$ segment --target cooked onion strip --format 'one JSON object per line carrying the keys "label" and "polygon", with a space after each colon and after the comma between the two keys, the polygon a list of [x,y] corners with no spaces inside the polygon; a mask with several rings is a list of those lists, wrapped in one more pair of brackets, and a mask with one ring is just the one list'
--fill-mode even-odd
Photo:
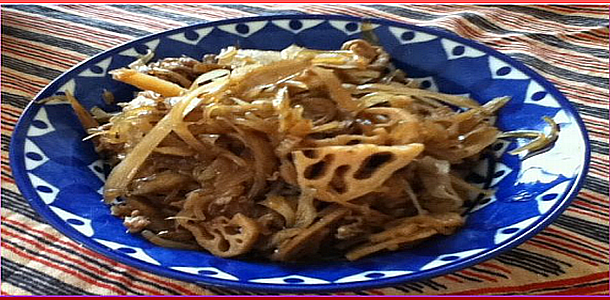
{"label": "cooked onion strip", "polygon": [[93,117],[68,90],[67,92],[66,90],[65,95],[76,114],[79,120],[85,129],[87,129],[99,127],[99,124]]}
{"label": "cooked onion strip", "polygon": [[127,186],[134,177],[143,163],[154,150],[169,133],[176,128],[176,124],[180,124],[184,115],[189,114],[188,108],[192,110],[197,106],[193,104],[203,102],[204,98],[198,98],[199,95],[211,87],[204,85],[185,95],[182,98],[170,111],[137,145],[121,163],[114,167],[106,181],[104,188],[104,201],[108,203],[112,202],[115,198],[123,194]]}
{"label": "cooked onion strip", "polygon": [[559,127],[552,118],[545,116],[542,119],[551,127],[550,131],[548,136],[541,132],[529,131],[517,131],[505,132],[501,134],[498,138],[534,138],[533,141],[525,145],[511,151],[509,154],[514,155],[518,154],[524,151],[528,151],[530,153],[540,150],[546,147],[555,142],[558,136]]}
{"label": "cooked onion strip", "polygon": [[112,74],[114,79],[134,86],[143,90],[150,90],[158,93],[166,97],[172,97],[180,95],[184,91],[182,87],[171,82],[158,78],[154,76],[138,72],[136,70],[128,69],[119,69],[109,72]]}

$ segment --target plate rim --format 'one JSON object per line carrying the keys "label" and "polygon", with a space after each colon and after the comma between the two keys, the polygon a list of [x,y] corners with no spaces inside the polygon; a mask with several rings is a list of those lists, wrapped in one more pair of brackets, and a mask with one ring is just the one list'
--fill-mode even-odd
{"label": "plate rim", "polygon": [[[10,140],[9,159],[13,177],[20,192],[36,212],[56,230],[72,240],[105,257],[138,269],[155,274],[198,284],[246,291],[283,292],[328,292],[367,289],[385,287],[416,281],[452,273],[490,259],[523,243],[550,225],[571,203],[583,186],[589,167],[591,147],[585,125],[578,112],[565,96],[551,83],[541,75],[521,62],[491,47],[448,31],[380,18],[362,17],[343,15],[297,14],[278,14],[236,18],[198,23],[158,32],[134,39],[103,51],[82,61],[66,71],[43,88],[24,109],[15,126]],[[267,284],[225,280],[185,273],[162,266],[152,264],[112,251],[69,226],[50,211],[49,207],[39,198],[27,176],[23,154],[27,125],[24,120],[30,119],[37,101],[46,93],[69,81],[74,72],[100,58],[111,56],[134,45],[163,36],[196,28],[215,27],[220,25],[242,23],[257,21],[270,21],[282,19],[316,19],[361,22],[368,21],[385,26],[392,26],[427,33],[452,40],[494,56],[527,75],[552,95],[557,101],[574,119],[583,140],[583,165],[564,196],[536,222],[525,229],[518,235],[490,249],[458,262],[431,269],[393,277],[346,283],[312,284],[301,285],[291,284]]]}

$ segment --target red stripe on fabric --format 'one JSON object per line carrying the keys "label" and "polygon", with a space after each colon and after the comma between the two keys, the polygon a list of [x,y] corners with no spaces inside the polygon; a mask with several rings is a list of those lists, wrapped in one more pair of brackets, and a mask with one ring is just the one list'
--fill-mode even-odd
{"label": "red stripe on fabric", "polygon": [[597,126],[599,125],[594,121],[588,120],[584,120],[584,122],[588,132],[590,132],[606,137],[608,136],[607,127],[608,129],[607,125],[604,129],[604,127]]}
{"label": "red stripe on fabric", "polygon": [[487,267],[498,270],[502,271],[509,274],[513,273],[508,269],[494,264],[492,263],[486,262],[482,262],[484,263],[480,263],[479,265]]}
{"label": "red stripe on fabric", "polygon": [[[596,168],[606,172],[610,170],[608,170],[608,165],[605,163],[601,163],[596,160],[594,160],[592,159],[590,163],[590,167]],[[593,153],[594,156],[600,155],[598,154]]]}
{"label": "red stripe on fabric", "polygon": [[572,213],[575,213],[583,215],[597,219],[600,219],[604,221],[608,221],[609,220],[608,217],[606,217],[600,214],[594,214],[587,211],[581,209],[577,207],[570,206],[567,210],[568,211]]}
{"label": "red stripe on fabric", "polygon": [[32,56],[36,58],[41,61],[48,61],[53,62],[56,64],[60,64],[62,63],[72,65],[81,60],[87,57],[86,55],[79,57],[69,54],[65,52],[59,52],[55,51],[50,47],[41,46],[25,43],[21,41],[12,41],[9,43],[5,41],[5,45],[4,49],[16,54],[21,55],[25,55]]}
{"label": "red stripe on fabric", "polygon": [[455,277],[455,276],[450,275],[446,275],[442,277],[444,278],[454,282],[460,283],[464,283],[465,282],[460,279]]}
{"label": "red stripe on fabric", "polygon": [[[434,25],[442,24],[444,27],[452,29],[459,35],[478,40],[500,50],[527,53],[535,53],[539,56],[543,56],[546,60],[550,60],[554,64],[568,67],[574,69],[585,70],[598,73],[603,70],[606,64],[598,59],[571,50],[561,49],[547,45],[539,41],[524,36],[514,37],[515,41],[511,41],[506,39],[498,39],[496,35],[488,32],[465,19],[443,18],[439,15],[440,20],[424,21],[424,23],[435,23]],[[447,6],[429,7],[425,9],[418,9],[423,6],[409,6],[411,10],[421,11],[425,13],[429,13],[435,10],[445,15],[449,12],[461,13],[465,11],[482,11],[484,15],[481,16],[509,30],[522,30],[523,26],[521,24],[528,21],[526,14],[515,14],[509,11],[493,14],[493,8],[478,6],[465,8],[459,5],[456,10],[452,10]],[[539,24],[545,28],[535,27],[531,30],[547,31],[557,27],[557,30],[565,30],[566,25],[553,22],[544,22],[531,16],[531,24]],[[579,30],[579,27],[574,27],[574,30]],[[553,25],[550,29],[549,25]]]}
{"label": "red stripe on fabric", "polygon": [[526,23],[531,30],[540,29],[541,26],[548,28],[551,30],[569,30],[573,27],[575,31],[582,27],[565,24],[558,22],[552,19],[540,19],[526,13],[519,12],[515,12],[508,10],[502,10],[493,6],[475,6],[471,5],[467,6],[461,5],[443,5],[441,6],[408,6],[414,10],[417,10],[428,13],[432,11],[438,12],[438,13],[452,16],[466,11],[471,12],[476,12],[481,13],[481,17],[490,19],[495,24],[500,24],[510,26],[522,26]]}
{"label": "red stripe on fabric", "polygon": [[595,210],[602,208],[600,206],[592,205],[588,203],[581,200],[576,199],[573,203],[578,204],[580,206],[581,206]]}
{"label": "red stripe on fabric", "polygon": [[11,166],[5,165],[4,165],[0,166],[0,168],[1,168],[6,171],[10,173],[12,173],[12,171],[10,167]]}
{"label": "red stripe on fabric", "polygon": [[177,6],[169,4],[157,4],[153,7],[182,15],[189,15],[206,18],[207,19],[216,19],[231,18],[251,16],[256,16],[256,14],[249,13],[247,12],[225,7],[219,8],[213,5],[201,5],[203,6],[185,5]]}
{"label": "red stripe on fabric", "polygon": [[[11,72],[9,73],[4,73],[3,79],[3,83],[8,84],[11,86],[19,87],[20,85],[26,87],[39,89],[44,87],[50,82],[33,79],[31,77],[36,77],[35,75],[31,75],[23,73]],[[30,75],[30,78],[23,76],[20,74]],[[29,92],[32,93],[32,90]]]}
{"label": "red stripe on fabric", "polygon": [[[23,92],[23,93],[29,95],[26,97],[33,97],[34,93],[33,91],[37,91],[43,88],[47,84],[41,85],[33,85],[26,81],[20,83],[10,78],[7,74],[3,74],[2,78],[3,84],[3,88],[8,88],[17,90]],[[27,80],[29,79],[25,79],[23,80]],[[15,74],[10,74],[13,75]]]}
{"label": "red stripe on fabric", "polygon": [[6,114],[2,114],[1,117],[1,119],[6,120],[6,121],[16,123],[18,119],[10,116]]}
{"label": "red stripe on fabric", "polygon": [[[598,93],[589,93],[574,91],[568,91],[566,86],[563,86],[566,84],[558,84],[555,82],[553,82],[568,99],[572,102],[580,103],[596,108],[608,107],[608,102],[595,99],[595,98],[599,98],[604,97],[596,94]],[[573,94],[575,93],[579,93],[581,94]],[[607,98],[607,94],[605,97]]]}
{"label": "red stripe on fabric", "polygon": [[[60,69],[65,69],[69,68],[79,61],[71,61],[59,58],[61,56],[56,56],[46,54],[45,55],[35,54],[41,52],[34,50],[36,48],[27,49],[29,50],[21,49],[12,49],[5,46],[3,49],[6,53],[10,53],[12,57],[23,58],[43,63],[46,65]],[[49,58],[53,56],[53,60]]]}
{"label": "red stripe on fabric", "polygon": [[595,262],[592,262],[567,252],[560,249],[550,247],[537,241],[537,237],[535,237],[535,238],[528,241],[528,244],[532,246],[544,249],[561,254],[588,264],[592,266],[598,266],[599,264]]}
{"label": "red stripe on fabric", "polygon": [[2,104],[1,109],[10,111],[15,113],[20,114],[24,111],[21,109],[12,108],[11,106],[7,105],[3,105]]}
{"label": "red stripe on fabric", "polygon": [[[23,85],[23,81],[27,80],[27,83],[41,87],[45,87],[49,82],[49,80],[47,79],[34,79],[37,78],[41,78],[39,77],[31,74],[14,71],[3,75],[8,79],[7,82],[16,83],[22,83]],[[17,80],[19,81],[14,81]]]}
{"label": "red stripe on fabric", "polygon": [[533,289],[550,288],[560,286],[567,286],[608,278],[608,272],[599,272],[594,274],[586,275],[581,277],[559,280],[548,282],[525,284],[526,285],[514,286],[494,287],[488,288],[476,289],[454,293],[452,295],[482,294],[491,293],[514,292],[526,292]]}
{"label": "red stripe on fabric", "polygon": [[591,73],[592,75],[601,76],[605,75],[603,61],[590,56],[579,53],[570,52],[571,50],[560,48],[555,48],[539,41],[526,41],[527,37],[516,37],[514,41],[504,40],[495,41],[494,43],[488,42],[486,44],[494,45],[496,49],[503,52],[522,53],[533,53],[538,57],[548,62],[561,67],[579,71]]}
{"label": "red stripe on fabric", "polygon": [[145,29],[150,29],[163,30],[187,25],[186,23],[164,18],[156,18],[152,16],[144,14],[135,14],[128,11],[118,9],[113,7],[107,6],[103,11],[89,5],[67,5],[63,7],[68,11],[75,11],[98,18],[103,18],[107,20],[111,20],[113,19],[123,24],[129,24],[128,26],[136,28],[140,27],[143,28],[142,25],[146,25]]}
{"label": "red stripe on fabric", "polygon": [[72,54],[65,50],[61,51],[56,50],[55,46],[50,45],[46,44],[41,45],[34,43],[28,41],[23,39],[17,38],[11,36],[7,36],[3,39],[5,47],[11,47],[16,49],[20,49],[28,51],[36,51],[37,53],[50,54],[55,54],[51,57],[46,57],[49,59],[69,59],[64,62],[80,61],[89,56],[88,55],[75,52],[77,55]]}
{"label": "red stripe on fabric", "polygon": [[[96,41],[105,41],[111,43],[115,43],[117,38],[122,39],[130,39],[131,37],[126,36],[124,37],[117,33],[99,28],[92,27],[68,21],[53,19],[46,16],[42,16],[38,14],[34,14],[22,12],[11,11],[11,13],[6,15],[6,20],[13,20],[17,22],[22,22],[26,27],[38,29],[39,28],[49,28],[53,30],[62,30],[67,33],[76,34],[80,36],[85,35],[88,37],[94,37]],[[36,26],[29,26],[31,25],[38,25]]]}
{"label": "red stripe on fabric", "polygon": [[458,272],[469,276],[477,278],[494,282],[498,282],[499,281],[495,278],[477,273],[472,271],[467,270],[463,270]]}
{"label": "red stripe on fabric", "polygon": [[[9,84],[9,86],[8,88],[11,89],[16,90],[24,94],[27,94],[29,98],[30,97],[32,96],[31,92],[32,91],[25,88],[26,87],[21,87],[13,85],[14,84]],[[3,88],[7,88],[6,81],[3,78],[2,80],[5,85],[4,84]]]}
{"label": "red stripe on fabric", "polygon": [[591,165],[600,169],[605,170],[609,170],[607,162],[608,162],[608,154],[604,153],[599,154],[597,153],[592,153],[593,157],[592,158]]}
{"label": "red stripe on fabric", "polygon": [[385,295],[385,294],[382,290],[376,289],[370,289],[372,290],[368,290],[366,291],[374,295]]}
{"label": "red stripe on fabric", "polygon": [[594,195],[590,192],[585,190],[582,190],[580,194],[584,195],[605,204],[609,203],[607,198],[605,199],[601,197]]}
{"label": "red stripe on fabric", "polygon": [[[21,28],[41,34],[46,34],[71,40],[76,36],[87,38],[87,43],[93,44],[93,47],[100,48],[100,51],[111,47],[116,45],[122,41],[126,41],[130,39],[121,39],[117,37],[114,43],[102,43],[94,36],[89,36],[80,32],[71,32],[69,31],[63,32],[58,29],[54,28],[53,30],[46,29],[44,28],[49,26],[41,27],[40,26],[32,27],[28,26],[29,24],[19,21],[11,20],[6,22],[3,20],[6,25],[10,25]],[[78,42],[82,42],[82,40],[77,40]],[[65,30],[68,28],[61,28]]]}
{"label": "red stripe on fabric", "polygon": [[[87,42],[90,43],[107,48],[117,44],[117,42],[126,41],[132,39],[131,37],[125,37],[117,35],[104,34],[104,30],[96,28],[92,29],[72,23],[58,22],[45,17],[38,17],[38,16],[20,13],[21,14],[11,14],[6,18],[6,22],[26,29],[33,29],[39,32],[45,32],[54,35],[66,37],[72,39],[76,36],[84,38],[87,38]],[[5,22],[5,18],[3,18],[3,22]]]}
{"label": "red stripe on fabric", "polygon": [[121,23],[133,28],[143,28],[157,30],[163,30],[186,25],[185,23],[173,21],[173,20],[157,18],[151,18],[143,14],[138,14],[136,15],[124,10],[119,11],[111,7],[107,7],[103,10],[99,10],[93,6],[87,5],[66,5],[62,7],[64,11],[90,17],[104,19],[107,21],[116,21],[117,23]]}
{"label": "red stripe on fabric", "polygon": [[[159,293],[159,291],[137,284],[133,282],[125,277],[111,274],[96,267],[91,265],[80,259],[76,259],[69,256],[58,251],[52,249],[38,242],[23,236],[13,233],[9,231],[5,228],[3,231],[3,234],[20,240],[27,243],[41,251],[44,250],[49,253],[71,262],[75,263],[89,270],[96,274],[104,276],[145,292],[148,293]],[[91,278],[92,281],[96,279]]]}
{"label": "red stripe on fabric", "polygon": [[549,11],[554,12],[558,12],[561,14],[566,15],[572,13],[584,12],[589,14],[602,15],[603,17],[603,13],[597,10],[590,10],[590,6],[586,5],[578,6],[579,5],[564,6],[566,5],[558,6],[554,6],[544,5],[546,6],[538,5],[534,5],[537,9]]}
{"label": "red stripe on fabric", "polygon": [[595,118],[588,116],[582,116],[583,121],[589,122],[593,124],[590,125],[600,130],[608,132],[604,129],[607,129],[608,125],[609,125],[607,120]]}
{"label": "red stripe on fabric", "polygon": [[[602,215],[602,212],[598,212],[595,210],[591,211],[590,208],[586,207],[584,207],[579,203],[573,202],[570,207],[572,207],[576,209],[578,209],[582,212],[586,212],[590,214],[597,220],[600,218],[604,218],[605,216],[607,219],[607,216]],[[599,216],[599,217],[597,216],[598,214]]]}
{"label": "red stripe on fabric", "polygon": [[601,38],[592,38],[591,35],[584,34],[580,33],[576,33],[576,34],[564,36],[562,39],[572,44],[583,47],[602,49],[598,46],[601,44],[597,41],[602,41]]}
{"label": "red stripe on fabric", "polygon": [[15,126],[15,124],[13,124],[2,122],[2,126],[1,127],[3,132],[5,131],[12,132]]}
{"label": "red stripe on fabric", "polygon": [[596,257],[599,258],[603,259],[609,257],[606,255],[602,255],[598,253],[585,248],[580,247],[576,245],[564,242],[551,237],[539,235],[538,234],[535,238],[535,239],[549,242],[555,244],[565,246],[566,248],[586,253]]}
{"label": "red stripe on fabric", "polygon": [[90,284],[96,286],[112,291],[118,294],[127,294],[124,290],[116,288],[117,287],[107,284],[105,284],[95,280],[92,280],[84,276],[79,273],[67,268],[32,255],[27,254],[26,252],[16,248],[4,242],[1,243],[3,248],[11,251],[15,254],[39,263],[56,269],[62,271]]}
{"label": "red stripe on fabric", "polygon": [[12,179],[6,176],[2,175],[1,177],[3,181],[13,184],[15,184],[15,181]]}
{"label": "red stripe on fabric", "polygon": [[[164,285],[179,291],[183,293],[189,293],[190,291],[177,284],[161,280],[161,278],[151,276],[144,272],[138,270],[132,267],[120,263],[120,266],[136,276],[147,279],[156,283]],[[6,222],[10,223],[14,225],[21,226],[27,229],[32,232],[35,232],[45,237],[54,241],[71,247],[75,247],[77,245],[71,241],[67,242],[55,236],[49,234],[43,231],[35,229],[31,227],[27,224],[19,221],[2,218]],[[83,254],[88,255],[112,264],[113,265],[119,265],[119,263],[93,251],[83,248],[82,247]]]}
{"label": "red stripe on fabric", "polygon": [[540,295],[590,295],[596,293],[608,291],[608,285],[607,283],[603,283],[598,285],[578,288],[573,288],[562,291],[543,293],[537,294]]}
{"label": "red stripe on fabric", "polygon": [[590,173],[601,176],[602,177],[607,176],[608,174],[607,172],[603,172],[598,170],[592,169],[590,167],[589,172]]}
{"label": "red stripe on fabric", "polygon": [[[564,86],[565,93],[572,93],[572,95],[579,96],[580,93],[586,95],[593,95],[592,100],[597,100],[596,104],[597,103],[601,105],[608,103],[608,90],[606,89],[594,87],[595,88],[589,88],[589,86],[571,84],[564,82],[561,80],[556,80],[556,84]],[[599,97],[605,96],[606,97],[600,98]]]}

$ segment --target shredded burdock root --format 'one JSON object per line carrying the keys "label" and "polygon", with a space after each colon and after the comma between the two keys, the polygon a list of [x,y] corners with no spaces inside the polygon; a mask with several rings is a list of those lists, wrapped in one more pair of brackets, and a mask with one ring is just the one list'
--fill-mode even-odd
{"label": "shredded burdock root", "polygon": [[[122,217],[130,231],[162,246],[205,250],[217,256],[259,258],[277,261],[298,261],[340,254],[352,261],[382,251],[393,251],[408,247],[437,234],[450,235],[463,225],[463,205],[469,194],[491,192],[470,185],[457,175],[456,169],[464,169],[502,134],[492,123],[495,113],[508,101],[508,97],[494,99],[482,106],[472,99],[423,90],[390,64],[389,55],[380,46],[361,40],[352,40],[336,51],[314,50],[291,46],[281,51],[242,50],[231,47],[216,55],[207,55],[200,61],[186,57],[165,59],[149,63],[153,55],[149,53],[126,68],[111,71],[115,79],[143,89],[131,102],[121,104],[121,112],[107,114],[95,107],[94,118],[68,93],[68,98],[84,126],[93,137],[97,150],[114,166],[105,184],[104,201],[111,205],[113,214]],[[506,134],[500,136],[537,138],[527,149],[539,149],[556,137],[556,125],[547,119],[554,129],[549,137],[530,132]]]}

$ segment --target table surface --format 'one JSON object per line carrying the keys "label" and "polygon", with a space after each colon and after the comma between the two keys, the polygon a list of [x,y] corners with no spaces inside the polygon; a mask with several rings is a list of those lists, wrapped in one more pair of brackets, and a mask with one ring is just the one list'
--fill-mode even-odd
{"label": "table surface", "polygon": [[62,5],[46,6],[26,5],[2,7],[2,158],[2,192],[1,295],[55,294],[243,294],[233,290],[203,287],[154,275],[120,264],[80,247],[45,223],[28,205],[15,186],[8,162],[8,149],[12,131],[19,116],[30,100],[52,80],[77,63],[107,49],[138,37],[189,24],[231,18],[269,14],[296,13],[343,14],[384,18],[425,26],[448,29],[464,37],[479,41],[525,63],[557,86],[579,111],[586,125],[591,141],[592,154],[590,170],[583,189],[570,207],[548,228],[521,246],[496,258],[448,275],[387,288],[345,293],[366,295],[435,294],[608,294],[608,128],[608,62],[608,6],[469,6],[447,5],[404,6],[386,5],[358,6],[340,5]]}

